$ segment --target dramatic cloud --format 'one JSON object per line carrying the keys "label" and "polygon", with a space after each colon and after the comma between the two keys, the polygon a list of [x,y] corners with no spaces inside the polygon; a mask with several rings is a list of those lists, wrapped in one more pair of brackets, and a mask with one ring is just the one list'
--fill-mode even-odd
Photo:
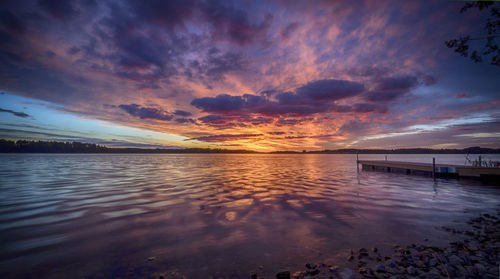
{"label": "dramatic cloud", "polygon": [[219,135],[215,135],[198,137],[190,139],[191,140],[195,140],[207,142],[220,142],[238,140],[245,139],[249,139],[257,137],[262,136],[261,134],[223,134]]}
{"label": "dramatic cloud", "polygon": [[312,82],[296,89],[297,95],[302,97],[311,99],[315,101],[333,101],[350,97],[354,96],[363,92],[365,88],[363,84],[358,83],[344,80],[320,80]]}
{"label": "dramatic cloud", "polygon": [[269,13],[266,13],[260,21],[252,22],[245,10],[240,8],[236,8],[232,3],[221,1],[208,1],[203,6],[202,11],[206,19],[213,24],[214,30],[213,35],[215,39],[222,40],[229,40],[240,45],[246,45],[254,42],[265,43],[267,32],[273,20],[273,16]]}
{"label": "dramatic cloud", "polygon": [[249,115],[254,114],[258,114],[266,116],[304,116],[326,112],[385,112],[386,110],[383,106],[366,104],[338,105],[334,101],[351,98],[364,92],[365,88],[363,84],[344,80],[317,80],[297,88],[294,92],[285,92],[274,95],[276,100],[271,100],[269,97],[249,94],[245,94],[240,96],[233,96],[226,94],[217,95],[216,97],[207,97],[194,99],[191,104],[205,112],[216,114],[222,114],[231,115],[244,114]]}
{"label": "dramatic cloud", "polygon": [[300,24],[298,22],[295,22],[288,24],[286,27],[281,30],[280,34],[283,40],[287,40],[292,34],[294,32],[299,28]]}
{"label": "dramatic cloud", "polygon": [[5,109],[0,108],[0,112],[5,112],[10,113],[14,115],[19,117],[26,118],[30,116],[30,115],[27,114],[23,112],[19,112],[11,110]]}
{"label": "dramatic cloud", "polygon": [[177,116],[180,116],[187,117],[192,115],[192,113],[186,111],[180,110],[175,110],[173,114]]}
{"label": "dramatic cloud", "polygon": [[141,119],[152,119],[164,121],[168,121],[172,119],[174,117],[173,116],[164,111],[160,109],[149,107],[143,107],[139,105],[135,104],[131,104],[127,105],[123,104],[118,106],[121,109],[125,111],[129,114],[133,116],[138,117]]}
{"label": "dramatic cloud", "polygon": [[191,104],[196,107],[203,110],[204,112],[217,113],[232,112],[236,112],[245,107],[246,101],[243,97],[239,96],[231,96],[227,94],[222,94],[213,98],[211,97],[198,98],[193,100]]}
{"label": "dramatic cloud", "polygon": [[6,29],[11,30],[17,33],[21,33],[24,31],[25,27],[21,19],[11,12],[9,11],[3,10],[1,11],[0,12],[0,24],[6,28]]}
{"label": "dramatic cloud", "polygon": [[[412,89],[418,86],[419,84],[417,77],[413,76],[402,76],[400,77],[396,77],[382,78],[376,81],[373,91],[367,92],[365,97],[368,101],[377,102],[386,102],[391,101],[407,93]],[[428,81],[424,83],[428,84]]]}
{"label": "dramatic cloud", "polygon": [[[309,150],[361,145],[370,147],[370,142],[395,147],[400,143],[389,138],[404,139],[416,144],[411,135],[388,137],[407,133],[415,127],[424,127],[418,133],[437,136],[433,143],[465,145],[490,141],[493,146],[499,138],[478,137],[489,133],[488,125],[499,119],[500,68],[483,63],[474,63],[445,48],[444,41],[465,34],[479,34],[485,23],[480,13],[459,13],[463,3],[450,1],[389,1],[381,3],[365,0],[356,3],[347,1],[321,1],[310,3],[291,1],[221,1],[203,0],[93,1],[81,0],[51,1],[47,0],[15,1],[6,0],[0,9],[0,90],[5,91],[0,116],[22,122],[36,121],[38,111],[54,111],[74,114],[90,121],[94,119],[155,132],[181,141],[178,146],[231,147],[246,147],[258,150]],[[48,102],[36,112],[24,107],[24,102],[12,101],[7,96],[25,97],[31,102]],[[465,123],[479,127],[467,136],[454,126]],[[184,141],[179,138],[200,139],[196,141]]]}

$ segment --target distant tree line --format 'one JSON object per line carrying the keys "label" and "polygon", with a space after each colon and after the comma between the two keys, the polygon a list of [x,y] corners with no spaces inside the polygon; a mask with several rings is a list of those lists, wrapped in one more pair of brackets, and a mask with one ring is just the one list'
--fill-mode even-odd
{"label": "distant tree line", "polygon": [[74,142],[39,141],[18,140],[16,141],[0,139],[0,153],[258,153],[253,151],[243,150],[212,149],[208,148],[195,148],[173,149],[164,149],[158,148],[154,149],[140,148],[112,148],[97,144]]}
{"label": "distant tree line", "polygon": [[343,154],[496,154],[500,153],[500,148],[496,149],[492,148],[470,147],[462,149],[442,149],[420,148],[389,149],[339,149],[335,150],[313,151],[307,153],[320,153]]}
{"label": "distant tree line", "polygon": [[[135,148],[112,148],[101,145],[88,143],[72,142],[40,141],[19,140],[15,141],[10,140],[0,139],[0,153],[157,153],[161,154],[166,153],[255,153],[262,153],[257,151],[201,148],[167,149],[155,148],[157,149]],[[268,152],[274,154],[500,154],[500,149],[472,147],[461,149],[440,149],[418,148],[394,149],[343,149],[316,151],[305,151],[300,152],[290,151],[284,151]]]}

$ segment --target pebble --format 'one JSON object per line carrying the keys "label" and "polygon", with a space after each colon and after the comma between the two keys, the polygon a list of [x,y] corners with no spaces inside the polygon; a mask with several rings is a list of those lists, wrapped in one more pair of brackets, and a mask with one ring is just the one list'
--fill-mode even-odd
{"label": "pebble", "polygon": [[276,276],[277,279],[288,279],[292,278],[290,276],[290,271],[284,271],[277,273]]}
{"label": "pebble", "polygon": [[333,267],[329,267],[328,270],[332,273],[336,273],[334,274],[338,273],[338,272],[340,268],[337,266],[331,266]]}
{"label": "pebble", "polygon": [[368,268],[364,267],[360,267],[358,270],[359,273],[365,275],[366,275],[370,273],[369,271],[370,271]]}
{"label": "pebble", "polygon": [[314,276],[315,275],[319,274],[320,271],[317,269],[311,269],[307,271],[308,273],[309,274]]}
{"label": "pebble", "polygon": [[340,277],[343,279],[353,279],[355,278],[355,274],[353,270],[349,268],[345,268],[347,269],[344,269],[344,271],[340,273]]}
{"label": "pebble", "polygon": [[306,266],[308,269],[314,269],[318,266],[316,264],[312,263],[307,263]]}
{"label": "pebble", "polygon": [[410,266],[406,269],[408,274],[413,276],[417,275],[418,272],[417,271],[414,267]]}
{"label": "pebble", "polygon": [[376,272],[382,273],[386,273],[387,271],[384,265],[376,265],[378,266],[374,266],[376,267],[374,268]]}

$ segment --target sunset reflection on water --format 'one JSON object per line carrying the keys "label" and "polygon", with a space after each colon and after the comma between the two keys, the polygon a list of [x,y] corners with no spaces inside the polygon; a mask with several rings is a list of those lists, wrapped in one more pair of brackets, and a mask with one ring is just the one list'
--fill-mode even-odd
{"label": "sunset reflection on water", "polygon": [[[434,227],[466,219],[475,213],[493,210],[499,203],[499,194],[496,187],[460,180],[433,180],[425,177],[373,172],[356,172],[355,155],[297,154],[267,154],[225,155],[221,154],[149,155],[17,155],[1,155],[0,220],[0,239],[4,244],[0,254],[0,277],[33,276],[49,278],[64,277],[68,275],[116,277],[128,275],[144,276],[159,271],[177,270],[189,278],[202,278],[212,274],[246,277],[259,266],[270,276],[280,268],[300,269],[305,262],[345,258],[347,249],[374,246],[383,247],[428,239],[438,244],[448,237]],[[461,155],[443,155],[440,160],[461,161]],[[146,261],[153,256],[155,261]]]}

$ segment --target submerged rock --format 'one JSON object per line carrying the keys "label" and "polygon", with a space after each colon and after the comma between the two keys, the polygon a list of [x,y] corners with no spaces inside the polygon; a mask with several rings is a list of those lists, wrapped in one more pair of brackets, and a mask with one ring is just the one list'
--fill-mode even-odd
{"label": "submerged rock", "polygon": [[333,267],[329,267],[328,270],[332,273],[337,274],[339,272],[340,268],[337,266],[331,266]]}
{"label": "submerged rock", "polygon": [[306,272],[310,275],[314,275],[313,276],[318,274],[321,272],[317,269],[311,269]]}
{"label": "submerged rock", "polygon": [[384,273],[388,272],[387,271],[384,265],[377,265],[378,266],[375,266],[374,270],[376,271],[374,272]]}
{"label": "submerged rock", "polygon": [[307,263],[306,266],[308,269],[314,269],[318,266],[316,264],[312,263]]}
{"label": "submerged rock", "polygon": [[344,271],[340,273],[340,277],[343,279],[353,279],[355,278],[355,274],[353,270],[349,268],[345,268],[347,269],[344,269]]}
{"label": "submerged rock", "polygon": [[288,279],[292,278],[290,276],[290,271],[284,271],[277,273],[276,276],[277,279]]}
{"label": "submerged rock", "polygon": [[406,269],[408,274],[414,276],[418,274],[417,270],[413,267],[411,266],[410,266]]}

